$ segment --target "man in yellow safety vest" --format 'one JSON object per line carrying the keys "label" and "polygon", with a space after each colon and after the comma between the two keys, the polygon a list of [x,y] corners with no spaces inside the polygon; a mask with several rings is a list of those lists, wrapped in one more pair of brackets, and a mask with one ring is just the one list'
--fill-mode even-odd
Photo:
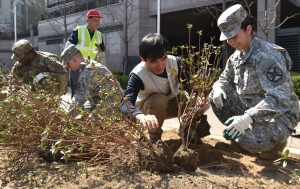
{"label": "man in yellow safety vest", "polygon": [[[78,48],[85,59],[89,59],[87,58],[94,59],[97,57],[95,56],[100,56],[100,63],[105,66],[107,67],[105,56],[105,48],[102,35],[100,31],[97,30],[100,24],[100,18],[104,18],[103,17],[97,10],[90,10],[86,15],[86,19],[87,23],[86,25],[78,26],[75,28],[69,37],[68,41],[65,46],[65,48],[72,44],[76,45],[77,49]],[[72,92],[72,97],[74,96],[78,81],[79,77],[79,74],[80,70],[74,71],[70,70],[70,84]],[[100,48],[102,52],[99,53],[96,47],[96,44],[100,44]]]}

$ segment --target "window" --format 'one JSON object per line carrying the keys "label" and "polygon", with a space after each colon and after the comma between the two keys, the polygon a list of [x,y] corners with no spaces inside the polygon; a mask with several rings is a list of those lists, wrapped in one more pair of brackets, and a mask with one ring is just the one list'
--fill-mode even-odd
{"label": "window", "polygon": [[19,3],[17,5],[17,12],[21,14],[24,14],[24,9],[25,11],[24,5],[23,5]]}
{"label": "window", "polygon": [[46,40],[46,45],[51,45],[58,44],[62,44],[63,42],[63,38],[60,38],[58,39]]}
{"label": "window", "polygon": [[17,16],[17,26],[20,28],[24,28],[24,23],[25,23],[22,19],[22,17]]}

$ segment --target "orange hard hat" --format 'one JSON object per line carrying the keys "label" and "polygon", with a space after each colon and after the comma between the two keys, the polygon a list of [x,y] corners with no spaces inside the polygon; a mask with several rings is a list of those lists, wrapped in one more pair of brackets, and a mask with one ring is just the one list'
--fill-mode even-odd
{"label": "orange hard hat", "polygon": [[103,18],[103,16],[101,16],[99,12],[97,11],[99,10],[93,10],[95,9],[91,10],[86,14],[86,18],[92,17],[96,17]]}

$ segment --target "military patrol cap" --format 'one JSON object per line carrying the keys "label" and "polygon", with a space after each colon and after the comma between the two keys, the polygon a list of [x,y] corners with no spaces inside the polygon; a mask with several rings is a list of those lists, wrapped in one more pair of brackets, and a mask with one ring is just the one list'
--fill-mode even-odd
{"label": "military patrol cap", "polygon": [[240,4],[235,4],[237,5],[234,5],[225,10],[220,16],[217,21],[219,29],[221,30],[220,41],[223,41],[229,39],[233,37],[237,34],[241,27],[241,24],[247,16],[248,14]]}
{"label": "military patrol cap", "polygon": [[23,58],[33,47],[32,44],[27,40],[23,39],[18,41],[13,45],[12,50],[13,54],[11,58],[12,59],[17,61]]}
{"label": "military patrol cap", "polygon": [[76,54],[81,52],[80,51],[80,50],[76,48],[77,47],[73,44],[70,45],[66,48],[64,50],[61,54],[61,61],[64,66],[66,65],[71,58],[72,57]]}

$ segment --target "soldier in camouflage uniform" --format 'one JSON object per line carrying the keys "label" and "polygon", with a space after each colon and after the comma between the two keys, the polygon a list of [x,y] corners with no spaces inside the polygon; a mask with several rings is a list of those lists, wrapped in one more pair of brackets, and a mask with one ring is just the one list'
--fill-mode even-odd
{"label": "soldier in camouflage uniform", "polygon": [[[118,100],[118,96],[116,86],[121,92],[123,92],[119,82],[115,80],[113,75],[106,67],[99,63],[93,62],[86,64],[83,62],[84,58],[79,50],[73,44],[69,46],[62,52],[61,57],[63,65],[69,68],[73,71],[81,70],[78,81],[78,85],[75,92],[75,95],[73,96],[71,105],[69,109],[69,114],[74,115],[77,113],[76,109],[84,105],[84,103],[88,100],[90,103],[90,107],[85,104],[85,109],[96,110],[103,109],[105,108],[114,111],[119,108],[120,104],[120,97]],[[111,104],[105,104],[102,102],[108,102]],[[114,95],[107,95],[111,93],[112,91]],[[114,107],[107,107],[112,105]]]}
{"label": "soldier in camouflage uniform", "polygon": [[[44,85],[45,89],[55,95],[59,95],[60,96],[65,94],[67,90],[68,74],[66,70],[60,62],[58,56],[54,54],[49,53],[40,51],[35,51],[29,41],[23,39],[18,41],[13,45],[12,50],[13,54],[11,58],[17,61],[14,65],[12,69],[12,73],[20,79],[26,84],[30,84],[31,85],[36,86],[46,80],[48,79],[55,84],[50,86],[54,87],[50,89],[45,86]],[[45,82],[45,85],[50,84]]]}
{"label": "soldier in camouflage uniform", "polygon": [[[212,109],[221,122],[228,127],[224,131],[224,137],[228,140],[232,140],[228,149],[232,151],[243,152],[260,153],[258,158],[265,159],[274,159],[278,158],[278,151],[283,151],[287,143],[287,139],[296,127],[299,120],[299,100],[294,91],[294,88],[289,71],[292,65],[291,59],[287,51],[283,48],[274,44],[271,44],[256,37],[253,33],[253,28],[256,22],[243,8],[240,4],[231,7],[222,13],[218,20],[218,26],[221,31],[220,41],[228,40],[226,42],[236,49],[227,62],[226,67],[218,80],[214,83],[212,92],[209,94]],[[216,148],[225,149],[224,143],[217,143]]]}

